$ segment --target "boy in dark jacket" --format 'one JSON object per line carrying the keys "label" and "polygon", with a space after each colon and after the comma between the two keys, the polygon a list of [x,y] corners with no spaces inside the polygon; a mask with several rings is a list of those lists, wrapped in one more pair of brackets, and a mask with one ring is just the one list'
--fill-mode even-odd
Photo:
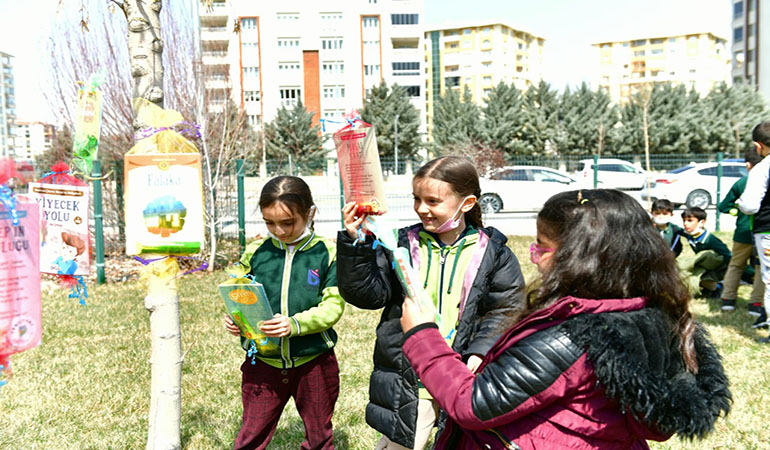
{"label": "boy in dark jacket", "polygon": [[693,261],[680,267],[688,276],[690,291],[694,294],[698,293],[699,287],[701,296],[708,298],[720,298],[722,287],[722,281],[732,254],[725,244],[717,237],[709,232],[705,227],[707,215],[705,211],[697,206],[686,209],[682,214],[683,223],[688,242],[696,256]]}

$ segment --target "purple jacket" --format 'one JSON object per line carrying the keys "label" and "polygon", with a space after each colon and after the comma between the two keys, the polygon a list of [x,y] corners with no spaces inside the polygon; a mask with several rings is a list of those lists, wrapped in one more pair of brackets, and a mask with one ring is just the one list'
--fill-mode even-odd
{"label": "purple jacket", "polygon": [[646,439],[662,441],[677,433],[688,438],[701,437],[711,431],[714,421],[729,410],[731,399],[720,358],[700,327],[694,336],[699,368],[697,376],[686,371],[672,325],[660,309],[646,307],[644,299],[595,300],[566,297],[526,318],[507,331],[488,352],[476,375],[470,372],[457,354],[447,346],[433,324],[419,325],[405,335],[403,349],[420,379],[450,418],[436,445],[438,449],[516,448],[529,449],[647,449]]}

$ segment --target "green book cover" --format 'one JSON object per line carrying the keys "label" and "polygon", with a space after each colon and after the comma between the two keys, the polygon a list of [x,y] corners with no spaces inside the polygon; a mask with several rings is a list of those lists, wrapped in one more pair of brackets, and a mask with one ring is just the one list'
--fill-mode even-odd
{"label": "green book cover", "polygon": [[260,331],[260,326],[263,321],[273,318],[273,313],[262,284],[242,278],[238,278],[219,285],[219,292],[224,301],[227,312],[240,329],[242,336],[255,342],[259,354],[266,356],[271,356],[279,353],[281,339],[268,337]]}

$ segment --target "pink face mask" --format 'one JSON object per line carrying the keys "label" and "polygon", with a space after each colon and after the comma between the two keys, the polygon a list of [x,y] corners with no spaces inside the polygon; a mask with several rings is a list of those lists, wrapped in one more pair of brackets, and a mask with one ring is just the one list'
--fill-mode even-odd
{"label": "pink face mask", "polygon": [[435,233],[442,233],[454,230],[458,228],[461,222],[461,220],[464,214],[461,210],[467,199],[472,198],[477,198],[472,195],[465,197],[456,211],[451,218],[436,228]]}

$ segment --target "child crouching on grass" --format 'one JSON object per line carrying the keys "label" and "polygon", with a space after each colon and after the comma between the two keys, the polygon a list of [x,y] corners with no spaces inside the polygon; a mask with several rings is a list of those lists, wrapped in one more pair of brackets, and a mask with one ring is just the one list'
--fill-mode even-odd
{"label": "child crouching on grass", "polygon": [[[297,410],[304,423],[306,435],[301,449],[333,449],[332,418],[339,391],[339,369],[333,348],[338,337],[332,327],[340,318],[344,309],[344,302],[338,292],[336,280],[335,245],[326,239],[316,236],[312,227],[315,208],[309,187],[301,178],[282,176],[268,180],[261,193],[259,205],[268,230],[268,237],[249,244],[239,262],[240,272],[249,274],[264,287],[272,310],[278,312],[272,320],[266,321],[259,327],[266,336],[280,338],[280,355],[269,356],[257,354],[253,360],[248,356],[241,366],[242,380],[243,422],[234,449],[265,449],[272,437],[284,407],[290,397],[294,398]],[[226,314],[225,325],[230,334],[240,336],[240,330]]]}
{"label": "child crouching on grass", "polygon": [[695,295],[699,292],[702,297],[719,299],[722,291],[722,282],[732,255],[727,246],[717,237],[708,231],[705,227],[707,215],[705,211],[697,206],[686,209],[682,214],[683,224],[689,245],[696,255],[694,259],[681,262],[680,269],[687,278],[691,294]]}

